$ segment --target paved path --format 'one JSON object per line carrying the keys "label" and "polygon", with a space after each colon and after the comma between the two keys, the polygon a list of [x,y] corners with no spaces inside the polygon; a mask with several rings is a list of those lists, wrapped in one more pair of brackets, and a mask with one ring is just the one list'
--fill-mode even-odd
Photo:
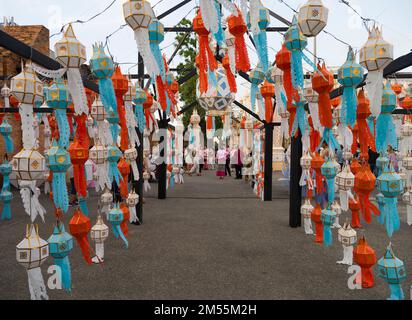
{"label": "paved path", "polygon": [[[71,294],[49,290],[50,298],[55,299],[385,299],[388,294],[388,286],[378,278],[376,287],[368,290],[351,291],[347,287],[347,268],[334,263],[341,258],[342,251],[334,233],[334,244],[332,248],[326,248],[313,242],[314,238],[304,235],[302,228],[292,229],[288,227],[288,190],[275,181],[273,202],[259,202],[245,182],[232,179],[219,180],[209,171],[202,177],[185,177],[185,184],[176,186],[169,194],[169,199],[161,201],[154,198],[158,186],[153,183],[151,193],[147,196],[144,211],[144,226],[130,226],[129,249],[124,249],[120,240],[110,237],[106,244],[106,258],[104,266],[88,266],[81,258],[80,251],[76,245],[71,255],[73,290]],[[29,299],[26,271],[15,262],[15,246],[23,237],[28,219],[23,212],[18,195],[13,203],[13,221],[0,223],[0,299]],[[403,210],[401,231],[395,234],[393,241],[397,255],[405,261],[408,273],[412,274],[412,230],[404,222],[406,218]],[[381,258],[388,241],[383,228],[375,223],[367,229],[368,240]],[[53,219],[49,201],[43,200],[49,210],[46,224],[40,224],[40,236],[47,239],[52,231]],[[89,206],[93,223],[96,215],[96,196],[92,196]],[[408,299],[412,276],[403,287]],[[43,267],[43,275],[47,277],[45,269],[53,262],[50,257]]]}

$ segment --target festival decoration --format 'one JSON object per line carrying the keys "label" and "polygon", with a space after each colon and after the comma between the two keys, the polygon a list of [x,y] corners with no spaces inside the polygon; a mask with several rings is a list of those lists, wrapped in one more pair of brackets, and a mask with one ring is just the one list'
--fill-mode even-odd
{"label": "festival decoration", "polygon": [[85,63],[87,59],[85,46],[79,42],[75,35],[71,24],[69,24],[65,31],[62,39],[55,43],[56,60],[64,66],[67,70],[68,88],[74,103],[74,108],[76,115],[88,114],[88,109],[87,98],[85,92],[85,90],[80,72],[81,65]]}
{"label": "festival decoration", "polygon": [[204,0],[200,0],[199,4],[201,16],[206,30],[212,34],[218,45],[222,44],[224,40],[224,34],[221,21],[222,17],[222,13],[219,4],[215,1]]}
{"label": "festival decoration", "polygon": [[337,215],[336,212],[328,208],[323,210],[322,211],[321,220],[323,224],[323,242],[326,247],[329,247],[332,243],[332,233],[331,228],[335,221]]}
{"label": "festival decoration", "polygon": [[107,214],[107,216],[111,205],[113,201],[113,195],[110,190],[109,187],[106,186],[103,191],[101,195],[100,200],[102,205],[102,209],[101,211]]}
{"label": "festival decoration", "polygon": [[128,205],[130,213],[130,217],[129,222],[132,223],[137,223],[139,219],[138,219],[136,211],[136,206],[138,205],[139,201],[139,196],[133,189],[128,195],[127,199],[126,200],[126,204]]}
{"label": "festival decoration", "polygon": [[342,208],[338,202],[336,201],[335,200],[331,206],[331,210],[335,212],[336,214],[336,216],[334,224],[333,224],[332,228],[336,228],[340,229],[341,228],[340,221],[340,217],[342,213]]}
{"label": "festival decoration", "polygon": [[307,0],[309,1],[300,7],[298,15],[298,21],[299,27],[301,31],[305,36],[310,37],[315,37],[326,27],[328,19],[329,9],[324,6],[321,0]]}
{"label": "festival decoration", "polygon": [[321,207],[319,203],[317,203],[315,207],[312,211],[311,215],[311,219],[315,224],[315,231],[316,235],[315,240],[316,243],[322,243],[324,239],[323,240],[324,234],[322,216],[322,211]]}
{"label": "festival decoration", "polygon": [[155,15],[149,1],[145,0],[127,0],[123,5],[123,12],[126,23],[132,28],[139,53],[140,53],[143,59],[144,63],[149,75],[159,75],[159,68],[153,55],[150,46],[150,44],[148,28],[150,24],[155,17]]}
{"label": "festival decoration", "polygon": [[370,147],[372,151],[376,151],[375,141],[367,123],[367,119],[371,114],[369,106],[370,102],[365,96],[363,88],[359,91],[358,98],[357,120],[358,128],[358,133],[360,148],[360,158],[365,160],[369,158],[368,151]]}
{"label": "festival decoration", "polygon": [[397,204],[397,197],[403,192],[404,188],[404,183],[401,179],[399,175],[395,172],[391,164],[385,168],[382,173],[377,180],[377,188],[384,196],[383,200],[384,202],[383,210],[379,219],[380,222],[385,224],[387,233],[390,238],[395,231],[399,230],[400,226],[400,221],[398,213]]}
{"label": "festival decoration", "polygon": [[120,185],[120,181],[123,180],[118,168],[118,163],[122,155],[122,154],[118,147],[116,146],[110,146],[107,149],[108,158],[107,156],[108,167],[108,174],[109,182],[112,183],[115,181],[118,186]]}
{"label": "festival decoration", "polygon": [[256,51],[261,65],[265,73],[269,70],[268,47],[267,40],[267,35],[266,30],[270,23],[270,19],[269,10],[263,6],[261,0],[250,0],[250,20],[251,30],[253,34],[253,38],[257,49]]}
{"label": "festival decoration", "polygon": [[0,126],[0,133],[4,139],[5,143],[5,150],[7,153],[11,153],[14,151],[13,140],[11,139],[12,127],[8,122],[6,118],[3,118],[3,120]]}
{"label": "festival decoration", "polygon": [[38,226],[32,224],[26,226],[26,236],[16,247],[16,256],[17,262],[27,269],[28,281],[31,299],[32,300],[49,300],[40,267],[49,256],[49,244],[39,236],[38,230]]}
{"label": "festival decoration", "polygon": [[10,190],[10,179],[9,177],[12,172],[12,167],[7,158],[5,157],[3,164],[0,165],[0,173],[3,177],[3,184],[0,195],[0,199],[3,203],[3,209],[1,215],[1,219],[2,221],[7,220],[11,220],[11,201],[14,197],[11,191]]}
{"label": "festival decoration", "polygon": [[[127,150],[129,146],[129,136],[126,118],[126,111],[124,102],[123,97],[128,91],[129,87],[129,83],[127,78],[123,75],[119,66],[116,66],[112,77],[112,81],[116,97],[117,105],[117,111],[119,124],[121,129],[120,134],[120,149],[123,151]],[[118,140],[114,140],[115,144]]]}
{"label": "festival decoration", "polygon": [[63,148],[54,142],[52,147],[46,152],[46,163],[48,167],[53,174],[53,180],[52,184],[53,194],[53,200],[56,207],[62,209],[65,213],[68,211],[69,203],[67,187],[66,182],[66,173],[68,169],[71,165],[70,156],[68,152]]}
{"label": "festival decoration", "polygon": [[348,210],[349,203],[348,203],[350,199],[353,199],[353,195],[351,191],[351,190],[354,186],[355,180],[355,176],[350,170],[349,164],[345,164],[341,172],[338,173],[336,177],[336,183],[339,189],[340,204],[343,210],[346,211]]}
{"label": "festival decoration", "polygon": [[0,91],[0,95],[3,96],[4,100],[4,108],[10,108],[10,98],[12,94],[12,92],[10,88],[4,83],[3,87]]}
{"label": "festival decoration", "polygon": [[61,272],[61,278],[62,288],[68,292],[71,292],[71,270],[69,258],[69,254],[73,248],[73,238],[70,234],[65,231],[64,224],[58,221],[54,229],[53,233],[47,241],[49,244],[49,253],[54,259],[54,263],[60,268]]}
{"label": "festival decoration", "polygon": [[305,234],[307,235],[311,235],[313,234],[311,218],[312,210],[313,212],[314,208],[308,198],[306,198],[304,203],[301,207],[301,215],[303,216],[304,222],[304,226]]}
{"label": "festival decoration", "polygon": [[355,59],[355,55],[352,48],[350,46],[348,51],[347,59],[343,66],[340,67],[338,71],[338,81],[343,87],[342,114],[341,119],[344,121],[343,124],[353,127],[355,123],[356,119],[357,111],[356,113],[357,106],[357,102],[356,89],[362,82],[364,78],[364,74],[363,69],[360,65],[356,63]]}
{"label": "festival decoration", "polygon": [[389,82],[387,82],[382,93],[382,99],[381,112],[377,118],[376,127],[376,148],[378,152],[382,155],[386,154],[388,146],[390,145],[395,148],[397,147],[397,139],[395,127],[392,116],[392,112],[396,109],[396,96],[391,87]]}
{"label": "festival decoration", "polygon": [[405,281],[407,277],[405,267],[403,261],[397,258],[394,254],[391,245],[389,245],[386,250],[384,255],[378,262],[379,273],[379,277],[385,280],[389,284],[391,293],[388,300],[404,300],[404,294],[401,285],[401,283]]}
{"label": "festival decoration", "polygon": [[109,211],[108,217],[108,221],[111,223],[112,227],[113,233],[116,239],[120,237],[123,241],[125,245],[126,248],[128,248],[128,241],[125,236],[120,226],[122,222],[124,219],[123,211],[120,209],[119,204],[114,204],[113,208]]}
{"label": "festival decoration", "polygon": [[319,195],[323,193],[324,191],[323,179],[322,172],[322,167],[325,162],[325,160],[321,157],[319,153],[315,153],[311,161],[311,166],[312,168],[315,172],[316,178],[315,176],[316,188],[316,194]]}
{"label": "festival decoration", "polygon": [[102,263],[104,260],[104,243],[107,239],[109,234],[109,229],[107,225],[105,225],[101,216],[100,212],[99,211],[97,218],[96,224],[91,228],[91,233],[90,231],[91,239],[94,243],[95,241],[95,248],[96,256],[92,258],[92,262],[96,264]]}
{"label": "festival decoration", "polygon": [[377,26],[373,26],[369,31],[369,36],[367,41],[360,51],[360,64],[368,70],[368,73],[366,81],[366,90],[368,93],[371,103],[370,108],[373,116],[376,117],[380,114],[380,108],[382,97],[382,93],[383,73],[384,69],[389,63],[393,61],[393,46],[387,42],[382,37],[382,33]]}
{"label": "festival decoration", "polygon": [[121,157],[117,165],[120,175],[121,173],[122,179],[120,182],[119,188],[120,190],[120,194],[123,199],[127,198],[129,193],[128,186],[128,178],[130,174],[131,171],[130,164],[126,161],[124,157]]}
{"label": "festival decoration", "polygon": [[[250,63],[245,40],[244,37],[245,33],[247,33],[247,26],[245,22],[243,14],[239,10],[237,15],[231,14],[227,19],[228,29],[230,33],[235,37],[235,57],[234,62],[235,60],[236,70],[239,71],[248,72],[250,69]],[[229,51],[230,54],[230,48]]]}
{"label": "festival decoration", "polygon": [[274,107],[273,102],[273,98],[275,95],[275,86],[267,81],[265,81],[262,85],[260,91],[261,89],[261,94],[265,102],[265,120],[267,123],[271,123],[273,119],[273,113]]}
{"label": "festival decoration", "polygon": [[83,256],[85,260],[88,264],[93,264],[90,256],[90,245],[88,239],[88,234],[91,230],[91,226],[90,219],[85,215],[84,215],[80,209],[76,209],[69,223],[69,229],[71,234],[76,240],[82,252]]}
{"label": "festival decoration", "polygon": [[90,114],[94,121],[96,122],[97,126],[97,133],[96,137],[99,141],[105,145],[113,143],[111,135],[109,131],[109,124],[106,120],[107,114],[106,110],[100,98],[100,96],[98,96],[94,101],[91,107]]}
{"label": "festival decoration", "polygon": [[321,124],[319,118],[319,114],[318,105],[319,97],[317,92],[313,90],[312,86],[310,85],[309,85],[304,88],[304,96],[308,104],[311,120],[312,118],[313,126],[314,130],[319,131],[320,127],[321,129]]}
{"label": "festival decoration", "polygon": [[369,246],[369,245],[366,241],[365,236],[363,236],[358,240],[358,245],[354,248],[353,253],[353,261],[361,267],[362,283],[362,288],[369,288],[373,287],[374,283],[374,279],[372,267],[376,264],[377,260],[375,252],[373,248]]}
{"label": "festival decoration", "polygon": [[300,180],[300,186],[306,186],[306,191],[307,197],[311,197],[311,193],[313,189],[313,183],[310,170],[311,166],[312,158],[310,155],[310,153],[306,150],[300,160],[300,164],[302,168],[302,174]]}
{"label": "festival decoration", "polygon": [[346,221],[342,227],[338,230],[338,241],[342,244],[343,248],[343,258],[342,260],[337,262],[337,264],[350,265],[354,264],[353,263],[353,246],[357,241],[357,234],[355,230],[353,229],[348,221]]}
{"label": "festival decoration", "polygon": [[94,145],[89,151],[89,158],[97,167],[96,175],[97,186],[96,184],[97,190],[104,190],[105,186],[111,189],[111,184],[109,180],[107,166],[108,156],[108,148],[102,145],[98,139]]}
{"label": "festival decoration", "polygon": [[361,205],[358,197],[354,197],[354,198],[349,200],[349,209],[351,210],[352,214],[351,226],[354,228],[358,229],[362,227],[360,221],[360,217]]}

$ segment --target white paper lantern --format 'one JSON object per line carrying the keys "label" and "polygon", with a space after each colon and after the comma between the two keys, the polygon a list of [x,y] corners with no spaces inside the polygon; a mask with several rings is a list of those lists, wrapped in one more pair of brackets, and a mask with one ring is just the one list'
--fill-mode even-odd
{"label": "white paper lantern", "polygon": [[303,170],[309,170],[311,166],[312,157],[311,157],[309,153],[305,153],[301,158],[300,160],[300,164]]}
{"label": "white paper lantern", "polygon": [[71,23],[66,30],[62,39],[58,41],[55,45],[56,60],[66,67],[71,68],[80,68],[81,65],[85,63],[87,59],[85,46],[79,42],[75,35]]}
{"label": "white paper lantern", "polygon": [[107,240],[109,234],[109,230],[108,226],[104,224],[102,217],[98,215],[96,223],[91,229],[91,239],[96,243],[105,243],[103,242]]}
{"label": "white paper lantern", "polygon": [[91,107],[90,114],[93,118],[95,120],[99,122],[99,121],[103,121],[106,119],[107,115],[106,109],[105,108],[101,100],[100,95],[95,99]]}
{"label": "white paper lantern", "polygon": [[148,1],[144,0],[127,0],[123,5],[123,12],[125,20],[130,27],[134,30],[141,28],[147,29],[152,20],[151,18],[155,16],[151,5]]}
{"label": "white paper lantern", "polygon": [[345,247],[353,246],[357,241],[357,234],[355,230],[351,227],[350,223],[346,222],[345,223],[338,231],[338,241]]}
{"label": "white paper lantern", "polygon": [[304,203],[301,207],[301,215],[306,219],[310,219],[311,217],[312,212],[314,209],[314,208],[309,199],[306,199]]}
{"label": "white paper lantern", "polygon": [[97,143],[89,150],[89,159],[93,161],[96,165],[104,164],[107,161],[108,157],[108,149],[104,146],[99,143],[99,142],[95,142]]}
{"label": "white paper lantern", "polygon": [[351,171],[349,166],[345,165],[340,173],[337,174],[336,179],[336,183],[338,186],[340,190],[346,191],[351,190],[354,186],[355,181],[355,177],[353,173]]}
{"label": "white paper lantern", "polygon": [[43,84],[38,78],[34,71],[31,63],[27,63],[25,67],[22,66],[22,72],[11,79],[11,88],[13,96],[22,104],[37,105],[41,105],[43,101]]}
{"label": "white paper lantern", "polygon": [[376,71],[385,68],[389,63],[393,61],[393,46],[387,42],[382,38],[382,34],[378,27],[374,26],[369,32],[368,40],[365,45],[361,48],[360,53],[360,64],[364,67],[369,71]]}
{"label": "white paper lantern", "polygon": [[309,0],[306,4],[301,7],[298,14],[298,24],[303,34],[308,37],[313,37],[318,35],[325,27],[327,25],[329,9],[324,6],[321,0]]}
{"label": "white paper lantern", "polygon": [[24,180],[28,181],[39,180],[43,180],[46,166],[45,163],[45,159],[37,150],[31,149],[29,150],[23,149],[13,157],[12,162],[12,168],[17,180]]}

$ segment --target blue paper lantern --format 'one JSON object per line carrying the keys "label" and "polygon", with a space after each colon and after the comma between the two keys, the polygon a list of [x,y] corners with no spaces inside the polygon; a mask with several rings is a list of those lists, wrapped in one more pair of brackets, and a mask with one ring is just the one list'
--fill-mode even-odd
{"label": "blue paper lantern", "polygon": [[143,134],[145,126],[146,126],[146,120],[144,115],[144,111],[143,104],[146,100],[147,99],[147,95],[145,91],[137,85],[136,90],[136,95],[133,101],[135,105],[135,115],[137,122],[139,131]]}
{"label": "blue paper lantern", "polygon": [[12,138],[11,140],[12,126],[8,123],[7,119],[3,119],[2,123],[0,126],[0,133],[3,137],[5,141],[6,152],[8,153],[12,153],[14,149],[13,142]]}
{"label": "blue paper lantern", "polygon": [[46,158],[46,163],[49,168],[53,173],[52,190],[53,188],[53,198],[56,208],[60,208],[65,214],[68,210],[69,202],[67,189],[66,182],[66,173],[71,164],[70,156],[68,152],[63,148],[55,143],[45,154]]}
{"label": "blue paper lantern", "polygon": [[1,217],[1,220],[11,220],[11,200],[13,199],[13,195],[10,191],[10,179],[9,177],[12,172],[12,167],[10,163],[6,160],[4,160],[3,164],[0,165],[0,172],[3,176],[3,184],[2,189],[0,195],[0,199],[3,203],[3,209]]}
{"label": "blue paper lantern", "polygon": [[357,100],[356,89],[362,82],[364,78],[364,72],[362,66],[355,61],[355,55],[352,48],[350,47],[348,52],[347,59],[343,66],[342,65],[338,71],[338,82],[344,87],[343,90],[342,112],[341,119],[343,119],[343,124],[348,125],[352,127],[355,125],[357,112]]}
{"label": "blue paper lantern", "polygon": [[260,92],[258,86],[265,81],[265,73],[261,66],[258,64],[254,69],[250,71],[249,76],[249,77],[251,84],[251,96],[250,94],[251,102],[251,109],[254,110],[256,102],[256,98],[262,99],[261,98]]}
{"label": "blue paper lantern", "polygon": [[111,223],[114,236],[117,238],[121,237],[125,244],[126,248],[128,248],[128,241],[124,234],[123,233],[120,226],[124,218],[123,212],[122,211],[119,206],[119,204],[115,204],[111,210],[109,212],[108,217],[108,221]]}
{"label": "blue paper lantern", "polygon": [[388,81],[385,85],[382,98],[381,114],[378,116],[376,126],[376,145],[377,151],[381,154],[386,153],[389,145],[395,148],[397,147],[397,140],[396,131],[392,116],[392,112],[395,110],[397,102],[397,98],[395,93],[393,91],[389,82]]}
{"label": "blue paper lantern", "polygon": [[379,277],[385,280],[389,284],[390,288],[391,294],[388,300],[404,300],[404,294],[401,285],[406,279],[406,272],[405,267],[403,261],[397,258],[394,254],[392,250],[391,246],[389,246],[386,251],[384,256],[378,261]]}
{"label": "blue paper lantern", "polygon": [[338,164],[334,161],[330,159],[329,159],[322,165],[321,170],[321,172],[323,176],[327,179],[328,191],[328,202],[330,206],[333,204],[335,196],[335,178],[338,172]]}
{"label": "blue paper lantern", "polygon": [[[152,19],[152,21],[149,25],[148,30],[149,35],[150,47],[152,53],[155,59],[159,69],[161,77],[164,79],[165,75],[165,68],[163,59],[161,51],[159,46],[162,41],[163,43],[164,37],[164,26],[159,20],[155,18],[156,19]],[[152,75],[154,79],[156,75]]]}
{"label": "blue paper lantern", "polygon": [[120,184],[120,180],[122,180],[122,178],[117,165],[119,160],[122,155],[122,153],[118,147],[113,145],[108,147],[108,164],[109,162],[108,173],[109,181],[111,182],[115,181],[119,187]]}
{"label": "blue paper lantern", "polygon": [[60,267],[61,271],[61,278],[62,288],[69,292],[71,291],[71,271],[70,266],[69,255],[73,247],[73,237],[68,233],[65,230],[63,223],[59,222],[54,229],[53,234],[49,237],[48,241],[49,245],[49,253],[54,259],[55,264]]}
{"label": "blue paper lantern", "polygon": [[332,243],[332,236],[331,227],[335,222],[337,214],[336,212],[328,208],[329,209],[322,210],[321,219],[323,223],[323,233],[324,245],[327,247],[331,245]]}
{"label": "blue paper lantern", "polygon": [[53,82],[51,86],[44,90],[46,99],[47,105],[55,110],[55,113],[59,131],[59,139],[58,144],[63,147],[67,148],[69,145],[70,133],[70,129],[66,113],[67,108],[70,102],[69,91],[64,82],[63,79],[60,78]]}
{"label": "blue paper lantern", "polygon": [[400,226],[400,222],[398,213],[397,202],[397,197],[403,192],[405,187],[404,182],[398,174],[393,170],[393,166],[389,165],[377,179],[377,188],[384,195],[383,202],[384,200],[383,210],[381,213],[380,222],[385,224],[387,233],[390,238],[395,231],[399,230]]}

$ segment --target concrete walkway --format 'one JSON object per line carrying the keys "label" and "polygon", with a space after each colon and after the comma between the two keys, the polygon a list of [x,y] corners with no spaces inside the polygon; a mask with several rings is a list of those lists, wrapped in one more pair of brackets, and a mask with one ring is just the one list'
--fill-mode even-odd
{"label": "concrete walkway", "polygon": [[[106,244],[106,258],[103,266],[88,266],[82,259],[77,243],[71,255],[73,286],[72,294],[49,290],[50,299],[384,299],[388,296],[389,288],[381,279],[376,279],[376,285],[373,289],[352,291],[347,288],[347,268],[336,264],[342,254],[342,247],[338,244],[335,230],[333,247],[327,248],[314,243],[314,237],[304,235],[303,228],[295,229],[288,228],[288,189],[274,181],[274,201],[265,203],[256,199],[251,188],[244,182],[230,178],[220,181],[214,176],[214,172],[206,172],[204,177],[185,177],[185,184],[168,191],[169,199],[161,201],[156,199],[157,184],[153,184],[144,207],[144,226],[129,226],[129,249],[124,249],[121,241],[110,237]],[[23,238],[26,224],[29,220],[22,208],[20,198],[16,193],[13,203],[13,221],[0,223],[0,299],[29,299],[26,270],[15,261],[15,245]],[[412,229],[405,224],[406,213],[401,209],[402,228],[393,238],[395,254],[405,262],[408,274],[412,274]],[[378,259],[382,256],[388,241],[384,228],[374,222],[366,231],[369,244],[376,249]],[[40,224],[40,234],[45,240],[51,234],[54,220],[49,200],[42,199],[48,210],[46,224]],[[89,205],[93,225],[96,217],[96,195],[92,195]],[[410,275],[403,287],[408,300],[412,279]],[[45,280],[47,267],[54,262],[50,257],[42,268]],[[72,213],[72,208],[65,219],[66,224]]]}

